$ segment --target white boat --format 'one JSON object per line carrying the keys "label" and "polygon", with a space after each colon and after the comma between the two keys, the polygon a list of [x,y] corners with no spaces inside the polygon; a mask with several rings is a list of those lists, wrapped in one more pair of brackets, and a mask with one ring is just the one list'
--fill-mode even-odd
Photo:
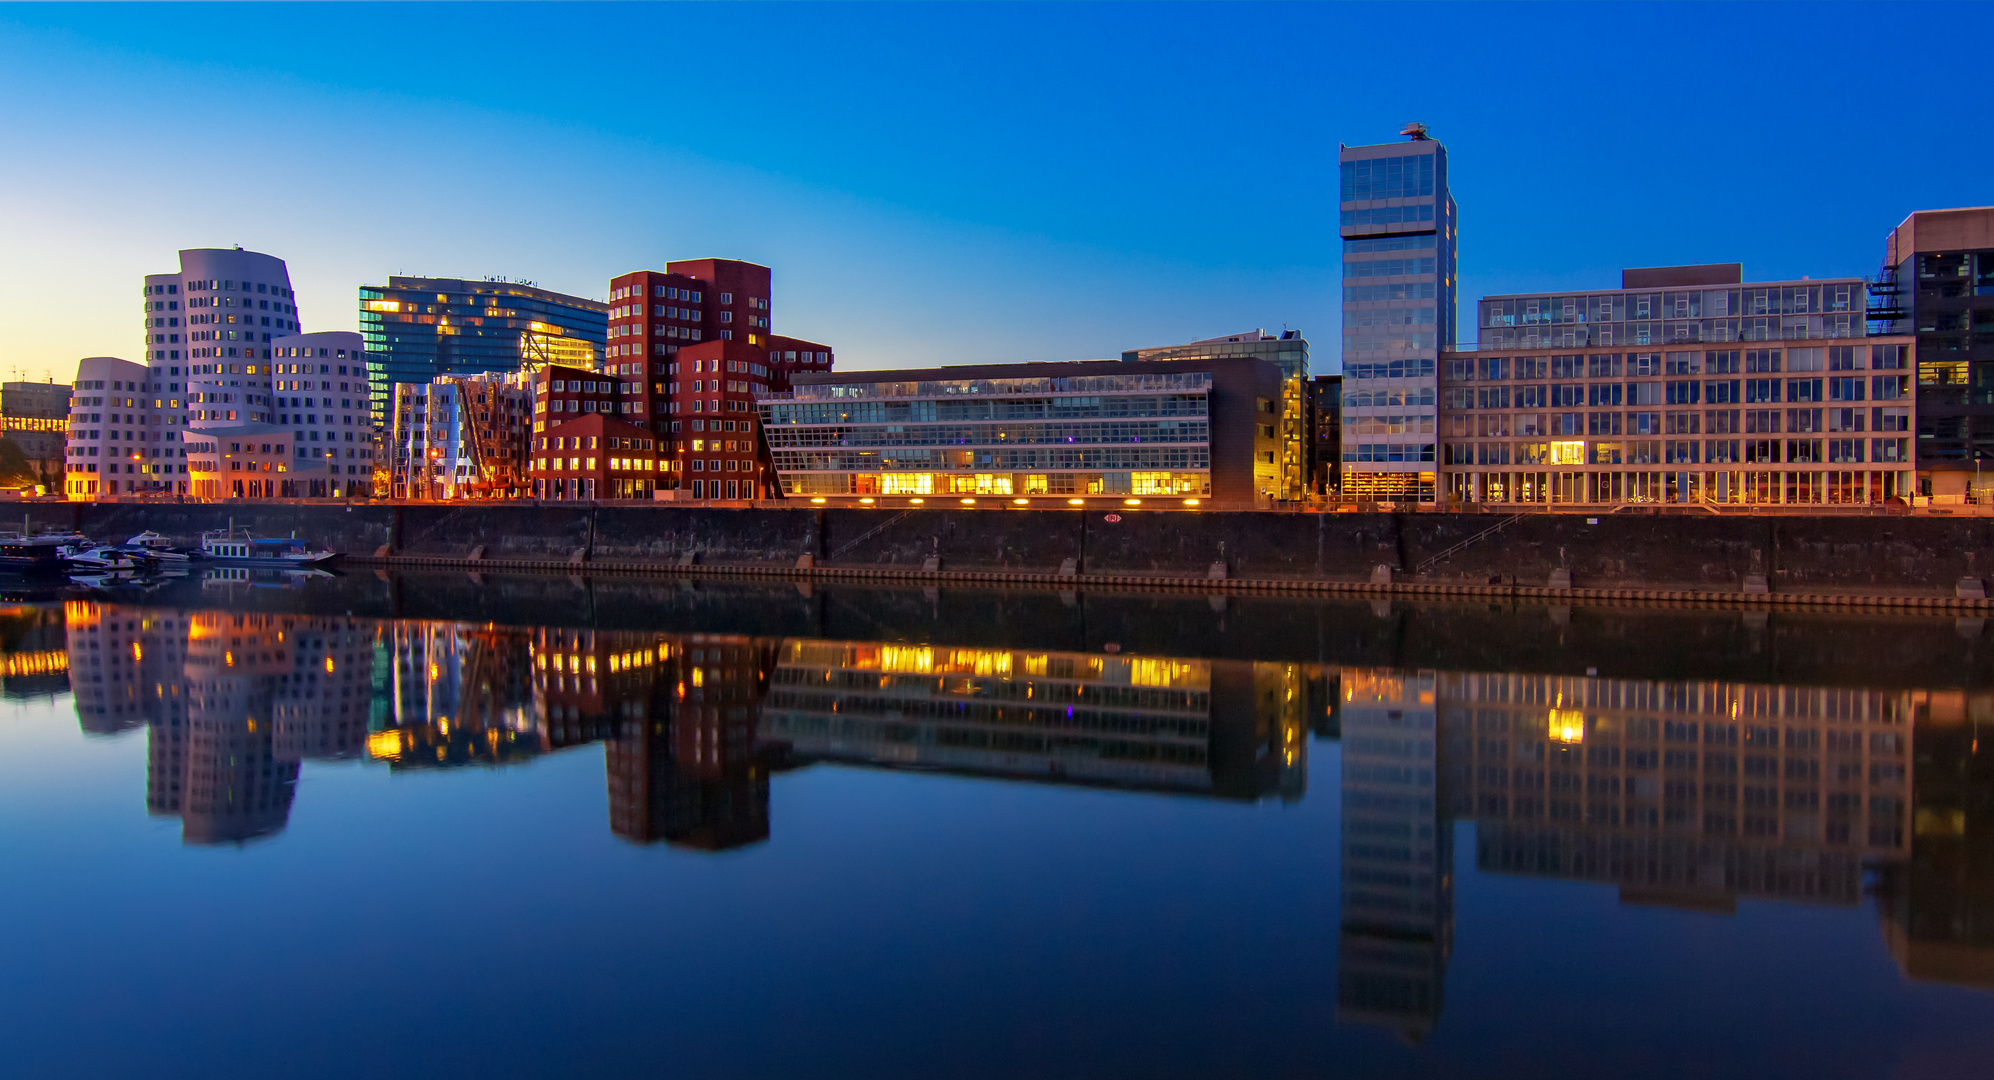
{"label": "white boat", "polygon": [[62,557],[67,569],[74,573],[98,573],[124,571],[140,572],[155,569],[158,562],[146,553],[130,551],[106,545],[81,545],[64,548]]}
{"label": "white boat", "polygon": [[178,564],[187,562],[199,556],[199,552],[186,550],[174,545],[169,538],[162,534],[148,530],[128,539],[122,547],[129,550],[143,551],[165,563]]}
{"label": "white boat", "polygon": [[305,542],[296,538],[255,538],[231,528],[203,533],[201,548],[204,555],[220,564],[278,568],[283,567],[308,567],[328,564],[341,557],[341,553],[325,549],[310,549]]}

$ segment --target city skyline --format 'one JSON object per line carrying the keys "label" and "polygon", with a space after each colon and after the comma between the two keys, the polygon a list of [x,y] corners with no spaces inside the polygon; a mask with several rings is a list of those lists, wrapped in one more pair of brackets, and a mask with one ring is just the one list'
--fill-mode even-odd
{"label": "city skyline", "polygon": [[[1741,261],[1752,280],[1875,272],[1881,235],[1914,209],[1980,203],[1964,179],[1980,171],[1986,151],[1964,142],[1946,170],[1899,169],[1887,153],[1848,158],[1840,139],[1782,140],[1779,155],[1751,153],[1767,128],[1741,120],[1793,110],[1876,131],[1887,106],[1858,80],[1801,75],[1808,56],[1856,42],[1882,48],[1911,31],[1845,10],[1811,23],[1774,8],[1724,9],[1723,35],[1688,17],[1663,25],[1635,8],[1587,15],[1453,8],[1431,28],[1449,62],[1421,81],[1337,45],[1403,19],[1405,8],[1230,9],[1221,28],[1204,8],[1064,10],[1061,35],[1039,35],[1025,14],[993,9],[797,9],[775,21],[750,8],[618,9],[618,35],[601,38],[602,8],[517,9],[505,27],[463,27],[448,9],[401,8],[408,33],[391,42],[318,9],[242,9],[238,17],[259,37],[308,37],[345,62],[298,65],[188,49],[200,22],[162,11],[12,10],[0,23],[1,86],[23,104],[5,123],[23,166],[0,175],[15,251],[0,290],[13,351],[0,362],[32,379],[67,377],[80,356],[133,356],[118,300],[171,249],[241,246],[289,261],[311,331],[356,330],[358,287],[395,273],[525,277],[579,296],[606,297],[611,276],[674,259],[724,256],[776,267],[791,324],[838,344],[845,369],[1091,357],[1262,326],[1298,329],[1320,343],[1339,332],[1334,161],[1338,143],[1387,143],[1407,120],[1422,120],[1450,147],[1463,215],[1462,296],[1597,288],[1622,266]],[[742,80],[720,108],[637,93],[645,64],[564,65],[503,110],[478,95],[463,57],[560,48],[634,50],[663,33],[724,36],[750,30],[776,78]],[[1595,43],[1638,28],[1647,46],[1691,66],[1741,37],[1772,34],[1794,44],[1712,89],[1648,80]],[[240,102],[239,125],[275,130],[228,170],[241,196],[214,198],[210,145],[169,135],[193,87]],[[1125,67],[1230,48],[1257,61],[1259,78],[1230,87],[1120,80]],[[1555,83],[1511,80],[1503,58],[1526,45],[1576,57]],[[1003,69],[945,64],[914,45],[974,36],[1007,56]],[[413,66],[402,51],[444,33],[467,47]],[[391,149],[326,167],[324,149],[358,137]],[[509,131],[560,153],[491,152],[486,131]],[[1565,104],[1578,84],[1616,105],[1593,122]],[[1520,118],[1568,115],[1567,133],[1530,136]],[[1648,149],[1685,125],[1699,133],[1675,154]],[[424,153],[398,157],[391,147],[413,130],[427,131]],[[1298,65],[1268,40],[1327,57]],[[696,77],[725,58],[677,57]],[[463,228],[407,225],[437,214]],[[1114,47],[1116,64],[1080,47]]]}

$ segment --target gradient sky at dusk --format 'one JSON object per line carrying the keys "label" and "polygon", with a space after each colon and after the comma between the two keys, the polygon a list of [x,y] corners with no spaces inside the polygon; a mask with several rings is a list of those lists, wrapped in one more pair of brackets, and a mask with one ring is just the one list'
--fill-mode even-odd
{"label": "gradient sky at dusk", "polygon": [[1304,330],[1319,371],[1334,369],[1339,331],[1335,191],[1336,144],[1393,141],[1406,120],[1422,120],[1449,146],[1461,222],[1461,295],[1616,285],[1620,266],[1742,260],[1749,279],[1873,273],[1885,231],[1914,209],[1990,203],[1990,132],[1972,62],[1946,77],[1936,59],[1905,68],[1939,39],[1984,41],[1994,17],[1986,5],[1280,5],[204,5],[0,7],[0,370],[69,379],[81,355],[137,355],[136,301],[143,274],[172,271],[179,247],[240,245],[287,259],[307,330],[354,329],[357,286],[398,273],[515,277],[598,298],[612,275],[681,258],[731,256],[775,268],[774,330],[833,343],[844,367],[1087,358],[1260,326]]}

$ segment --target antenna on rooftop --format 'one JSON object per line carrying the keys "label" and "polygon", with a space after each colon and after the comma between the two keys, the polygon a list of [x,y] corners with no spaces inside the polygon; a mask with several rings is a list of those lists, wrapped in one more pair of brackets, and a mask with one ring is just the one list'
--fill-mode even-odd
{"label": "antenna on rooftop", "polygon": [[1427,126],[1421,122],[1415,121],[1409,123],[1402,129],[1401,134],[1406,136],[1413,141],[1425,141],[1429,139]]}

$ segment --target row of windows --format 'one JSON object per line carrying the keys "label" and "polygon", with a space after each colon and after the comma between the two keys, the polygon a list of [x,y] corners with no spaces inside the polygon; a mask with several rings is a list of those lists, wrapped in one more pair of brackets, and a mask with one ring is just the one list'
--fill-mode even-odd
{"label": "row of windows", "polygon": [[1765,379],[1631,383],[1554,384],[1542,386],[1449,387],[1442,393],[1445,407],[1455,410],[1525,409],[1710,404],[1888,400],[1908,399],[1910,392],[1908,375],[1818,379]]}
{"label": "row of windows", "polygon": [[1491,466],[1524,465],[1723,464],[1861,464],[1867,452],[1870,463],[1904,464],[1910,461],[1909,439],[1789,439],[1785,440],[1669,440],[1615,442],[1445,443],[1443,464]]}
{"label": "row of windows", "polygon": [[1432,358],[1411,358],[1386,361],[1349,363],[1345,365],[1346,380],[1417,378],[1430,378],[1435,375],[1436,361]]}
{"label": "row of windows", "polygon": [[1483,437],[1574,435],[1622,435],[1769,433],[1786,433],[1861,432],[1867,419],[1875,431],[1909,431],[1909,409],[1879,407],[1870,409],[1709,410],[1702,412],[1615,412],[1504,414],[1446,417],[1451,435]]}
{"label": "row of windows", "polygon": [[774,452],[776,468],[783,470],[842,471],[913,470],[972,471],[986,468],[1009,471],[1105,469],[1210,469],[1210,452],[1205,446],[1147,446],[1139,447],[1061,448],[981,448],[974,451],[914,450],[874,451],[806,450],[780,450]]}
{"label": "row of windows", "polygon": [[1752,374],[1850,371],[1863,370],[1907,370],[1909,357],[1906,345],[1868,345],[1866,358],[1860,347],[1846,346],[1782,349],[1719,350],[1655,353],[1604,353],[1514,357],[1486,356],[1448,358],[1445,369],[1448,382],[1677,376],[1699,374]]}
{"label": "row of windows", "polygon": [[1826,284],[1755,288],[1734,288],[1646,293],[1531,297],[1482,301],[1480,307],[1481,327],[1494,327],[1627,321],[1726,318],[1857,311],[1863,301],[1860,282],[1836,282]]}
{"label": "row of windows", "polygon": [[1381,199],[1433,196],[1435,180],[1435,153],[1419,154],[1342,162],[1340,168],[1340,202],[1348,202]]}
{"label": "row of windows", "polygon": [[1344,227],[1433,222],[1435,208],[1431,202],[1417,205],[1341,211],[1339,224]]}
{"label": "row of windows", "polygon": [[1355,463],[1392,462],[1435,462],[1435,444],[1394,444],[1353,444],[1344,446],[1342,461]]}
{"label": "row of windows", "polygon": [[1073,424],[951,426],[947,425],[828,427],[804,427],[782,426],[773,429],[772,444],[788,447],[827,446],[983,446],[1168,442],[1172,443],[1205,442],[1209,440],[1209,424],[1203,420],[1163,420]]}
{"label": "row of windows", "polygon": [[1376,259],[1344,263],[1343,274],[1344,279],[1372,277],[1390,277],[1432,275],[1436,273],[1437,259],[1432,257],[1417,257],[1394,259]]}
{"label": "row of windows", "polygon": [[1200,417],[1207,415],[1209,400],[1203,395],[1189,395],[1112,397],[1091,396],[971,401],[860,401],[818,404],[773,403],[764,406],[771,424],[912,423],[946,421]]}

